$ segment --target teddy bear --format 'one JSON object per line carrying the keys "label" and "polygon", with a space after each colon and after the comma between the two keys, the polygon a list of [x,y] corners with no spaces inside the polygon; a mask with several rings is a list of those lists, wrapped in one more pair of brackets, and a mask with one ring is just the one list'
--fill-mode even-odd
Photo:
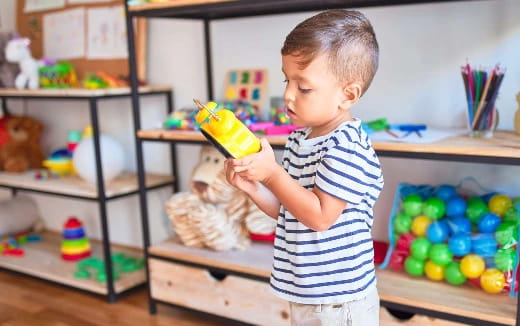
{"label": "teddy bear", "polygon": [[10,115],[0,118],[0,171],[13,172],[23,172],[27,170],[41,168],[44,156],[40,146],[40,141],[43,125],[32,117],[26,116],[20,116]]}
{"label": "teddy bear", "polygon": [[274,232],[277,222],[259,210],[246,194],[230,185],[226,180],[223,163],[226,158],[212,146],[202,146],[199,161],[193,170],[190,179],[190,192],[181,192],[173,195],[166,203],[166,211],[181,242],[187,246],[201,248],[205,247],[218,251],[234,249],[243,250],[250,246],[250,233],[268,235]]}
{"label": "teddy bear", "polygon": [[5,54],[5,50],[9,41],[14,37],[13,33],[7,32],[0,32],[0,88],[12,88],[15,86],[15,82],[16,76],[20,73],[19,68],[17,64],[8,62]]}

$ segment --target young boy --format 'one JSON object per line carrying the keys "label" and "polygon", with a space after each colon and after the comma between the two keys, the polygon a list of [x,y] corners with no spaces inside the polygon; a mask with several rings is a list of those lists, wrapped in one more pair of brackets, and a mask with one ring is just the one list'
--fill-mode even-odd
{"label": "young boy", "polygon": [[290,302],[292,325],[344,325],[365,326],[378,325],[379,311],[379,299],[376,288],[371,231],[373,220],[373,206],[383,187],[383,177],[378,159],[367,136],[361,127],[361,122],[351,116],[350,109],[369,87],[378,66],[378,45],[371,24],[359,11],[329,10],[303,21],[288,35],[282,49],[282,70],[286,78],[284,99],[288,115],[296,126],[305,127],[290,134],[285,148],[282,166],[277,164],[272,148],[266,140],[262,139],[262,151],[239,159],[230,159],[225,161],[227,180],[233,185],[246,192],[265,213],[278,220],[274,248],[274,259],[270,285],[276,295]]}

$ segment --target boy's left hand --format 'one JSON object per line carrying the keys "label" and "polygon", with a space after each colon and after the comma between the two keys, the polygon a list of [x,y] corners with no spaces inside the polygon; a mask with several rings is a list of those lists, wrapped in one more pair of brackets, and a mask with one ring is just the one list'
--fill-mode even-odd
{"label": "boy's left hand", "polygon": [[246,156],[240,159],[232,159],[230,164],[234,171],[236,173],[242,177],[250,181],[257,181],[263,183],[268,183],[271,178],[275,173],[278,167],[273,150],[267,139],[263,138],[260,140],[261,144],[261,151],[257,153]]}

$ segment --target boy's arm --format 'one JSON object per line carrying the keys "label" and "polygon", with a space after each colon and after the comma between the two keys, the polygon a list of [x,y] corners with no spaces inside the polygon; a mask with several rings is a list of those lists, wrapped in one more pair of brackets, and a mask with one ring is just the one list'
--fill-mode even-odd
{"label": "boy's arm", "polygon": [[278,219],[279,212],[280,208],[280,203],[273,193],[262,184],[257,181],[257,190],[247,193],[251,200],[266,214],[276,220]]}
{"label": "boy's arm", "polygon": [[286,172],[281,166],[277,166],[270,178],[264,181],[265,185],[285,208],[287,210],[302,223],[311,229],[318,231],[323,231],[331,227],[348,204],[344,201],[328,194],[316,187],[311,192],[303,187]]}

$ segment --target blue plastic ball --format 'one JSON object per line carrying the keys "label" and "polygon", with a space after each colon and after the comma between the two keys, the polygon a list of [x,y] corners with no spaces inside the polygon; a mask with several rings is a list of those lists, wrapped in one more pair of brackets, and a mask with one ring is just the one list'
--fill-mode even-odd
{"label": "blue plastic ball", "polygon": [[501,220],[499,216],[495,214],[491,213],[487,213],[479,219],[477,226],[479,231],[482,233],[494,233],[499,225],[501,224]]}
{"label": "blue plastic ball", "polygon": [[488,202],[489,204],[490,199],[495,195],[499,193],[496,192],[492,192],[487,194],[481,196],[481,197],[487,205]]}
{"label": "blue plastic ball", "polygon": [[448,185],[442,185],[437,188],[437,189],[435,193],[435,196],[446,202],[451,198],[457,196],[456,190],[454,186]]}
{"label": "blue plastic ball", "polygon": [[459,217],[454,217],[449,219],[446,223],[447,223],[450,229],[452,234],[463,233],[470,233],[471,231],[472,226],[471,222],[468,218],[461,216],[457,216]]}
{"label": "blue plastic ball", "polygon": [[450,217],[452,217],[464,215],[465,212],[467,207],[466,202],[463,198],[459,197],[453,197],[447,201],[446,210],[446,215]]}
{"label": "blue plastic ball", "polygon": [[449,235],[449,228],[446,222],[442,221],[435,221],[428,226],[426,234],[427,239],[432,243],[441,243],[445,241],[448,237]]}
{"label": "blue plastic ball", "polygon": [[466,255],[471,252],[471,236],[467,233],[459,233],[454,235],[449,239],[448,244],[449,248],[455,256],[457,256],[461,257]]}
{"label": "blue plastic ball", "polygon": [[474,253],[484,258],[494,256],[497,250],[498,245],[493,235],[491,234],[480,234],[473,236],[471,245]]}

